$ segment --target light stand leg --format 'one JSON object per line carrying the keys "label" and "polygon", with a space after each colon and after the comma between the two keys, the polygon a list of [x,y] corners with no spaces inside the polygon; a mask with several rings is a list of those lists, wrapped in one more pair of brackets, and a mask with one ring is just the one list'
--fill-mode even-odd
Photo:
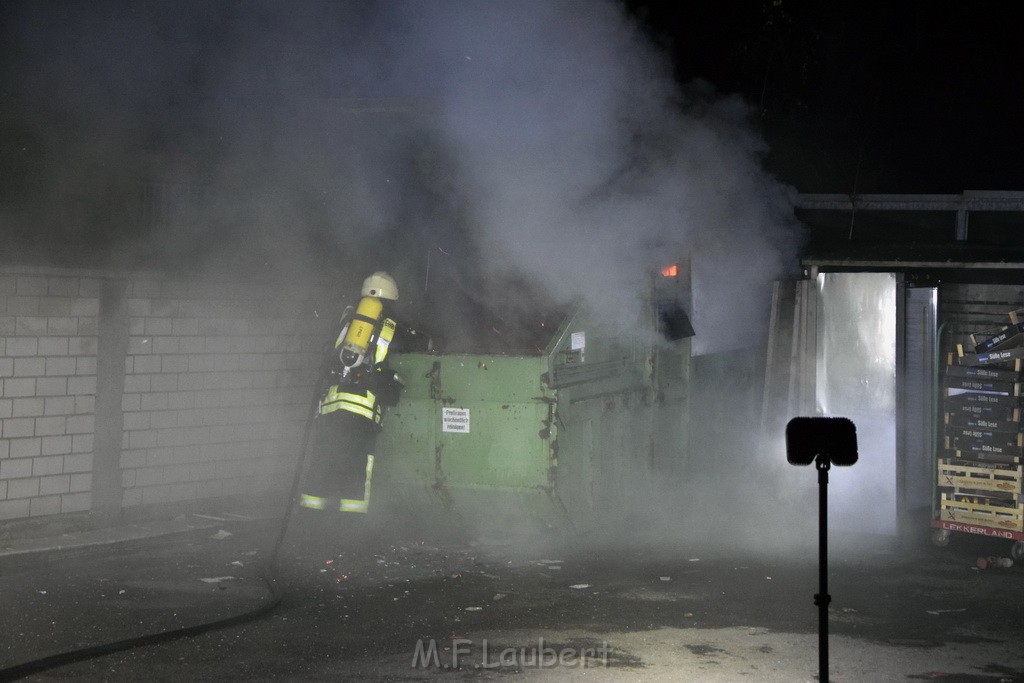
{"label": "light stand leg", "polygon": [[828,613],[831,597],[828,593],[827,520],[827,497],[828,471],[830,467],[829,458],[820,456],[816,458],[815,463],[818,473],[819,495],[819,592],[814,597],[814,603],[818,606],[819,616],[819,682],[828,683]]}

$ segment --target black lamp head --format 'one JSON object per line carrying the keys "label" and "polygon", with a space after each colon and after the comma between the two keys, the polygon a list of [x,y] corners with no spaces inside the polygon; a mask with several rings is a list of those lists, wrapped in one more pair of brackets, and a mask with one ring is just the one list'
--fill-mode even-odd
{"label": "black lamp head", "polygon": [[855,424],[849,419],[838,417],[798,417],[790,420],[786,427],[786,446],[788,463],[795,465],[811,465],[819,455],[832,464],[840,466],[850,466],[857,462],[858,456]]}

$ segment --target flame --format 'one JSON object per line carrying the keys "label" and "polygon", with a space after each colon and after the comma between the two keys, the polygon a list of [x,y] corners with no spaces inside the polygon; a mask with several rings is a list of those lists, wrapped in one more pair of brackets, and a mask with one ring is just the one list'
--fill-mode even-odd
{"label": "flame", "polygon": [[660,272],[662,276],[667,278],[678,277],[679,268],[678,264],[674,264],[667,266],[663,267]]}

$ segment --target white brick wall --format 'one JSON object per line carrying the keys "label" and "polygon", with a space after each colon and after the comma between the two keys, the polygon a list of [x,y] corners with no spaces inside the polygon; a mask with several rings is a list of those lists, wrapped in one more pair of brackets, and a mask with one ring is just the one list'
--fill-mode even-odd
{"label": "white brick wall", "polygon": [[264,491],[295,459],[313,373],[328,327],[316,320],[296,324],[294,305],[245,292],[213,292],[209,289],[146,281],[133,282],[127,303],[130,335],[125,366],[123,478],[126,505]]}
{"label": "white brick wall", "polygon": [[[128,333],[123,390],[120,468],[124,507],[266,492],[271,487],[285,487],[298,448],[320,350],[334,321],[305,317],[296,304],[278,292],[261,292],[219,284],[162,281],[156,277],[129,276],[126,306]],[[100,274],[0,271],[0,519],[89,511],[93,477],[101,278]]]}
{"label": "white brick wall", "polygon": [[[0,519],[81,511],[89,508],[89,483],[82,478],[86,454],[91,458],[96,365],[95,361],[100,279],[88,276],[21,273],[0,273],[0,366]],[[75,437],[89,438],[79,442],[76,452]]]}

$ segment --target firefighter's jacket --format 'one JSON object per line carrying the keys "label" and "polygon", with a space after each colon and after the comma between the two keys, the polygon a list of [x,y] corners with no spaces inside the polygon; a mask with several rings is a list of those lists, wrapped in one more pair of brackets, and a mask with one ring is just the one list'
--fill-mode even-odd
{"label": "firefighter's jacket", "polygon": [[[388,366],[386,361],[389,349],[395,337],[397,325],[395,320],[385,315],[376,326],[363,362],[345,373],[336,353],[334,364],[330,371],[329,385],[320,402],[319,409],[320,417],[341,410],[369,419],[378,430],[381,426],[382,406],[397,406],[401,385],[400,379]],[[335,352],[339,349],[347,329],[347,322],[343,319],[342,329],[335,343]]]}

